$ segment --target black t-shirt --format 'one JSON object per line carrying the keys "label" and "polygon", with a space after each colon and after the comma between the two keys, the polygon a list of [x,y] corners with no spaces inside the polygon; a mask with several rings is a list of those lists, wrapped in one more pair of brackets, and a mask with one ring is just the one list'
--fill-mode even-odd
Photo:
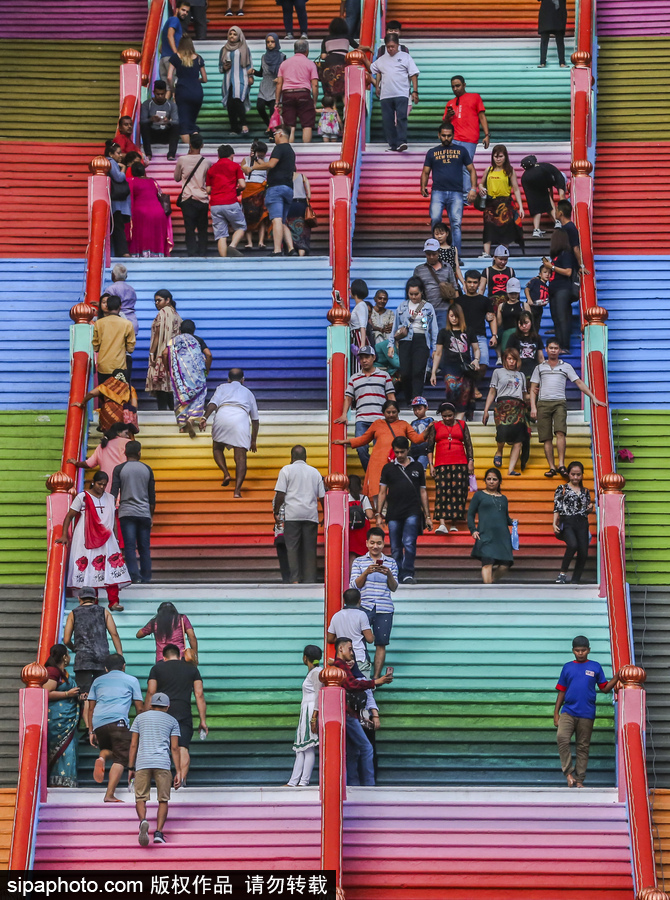
{"label": "black t-shirt", "polygon": [[526,286],[530,295],[531,305],[537,305],[544,306],[547,304],[549,297],[549,282],[544,282],[538,275],[529,281]]}
{"label": "black t-shirt", "polygon": [[169,713],[179,721],[191,721],[191,695],[195,681],[202,681],[202,677],[197,667],[181,659],[164,660],[154,665],[149,674],[149,679],[155,679],[157,683],[157,692],[165,693],[170,699]]}
{"label": "black t-shirt", "polygon": [[569,276],[554,272],[550,284],[549,292],[552,297],[559,289],[572,288],[573,279],[575,275],[576,263],[572,250],[564,250],[552,258],[552,263],[559,268],[571,268],[573,273]]}
{"label": "black t-shirt", "polygon": [[513,268],[506,266],[502,271],[489,266],[484,273],[487,280],[487,293],[490,298],[497,293],[506,291],[507,283],[510,278],[515,274]]}
{"label": "black t-shirt", "polygon": [[284,185],[293,188],[293,177],[296,169],[295,162],[295,153],[292,147],[288,143],[275,145],[270,157],[272,159],[277,159],[278,163],[275,167],[268,170],[267,181],[267,186],[270,187]]}
{"label": "black t-shirt", "polygon": [[513,334],[509,339],[507,345],[507,349],[518,349],[522,363],[527,360],[536,361],[538,350],[544,350],[544,344],[540,336],[534,339],[528,338],[520,338],[517,334]]}
{"label": "black t-shirt", "polygon": [[575,224],[571,220],[562,226],[563,231],[567,234],[571,248],[580,246],[579,232]]}
{"label": "black t-shirt", "polygon": [[501,304],[498,308],[501,314],[502,324],[502,330],[504,331],[516,327],[519,317],[523,309],[522,302],[518,301],[512,304],[505,302]]}
{"label": "black t-shirt", "polygon": [[203,351],[208,348],[206,342],[202,338],[197,335],[193,335],[194,338],[198,343],[202,351]]}
{"label": "black t-shirt", "polygon": [[467,365],[471,362],[470,353],[470,345],[477,344],[477,335],[472,332],[451,331],[444,328],[438,333],[437,344],[442,346],[443,350],[441,360],[442,365],[461,366],[461,363]]}
{"label": "black t-shirt", "polygon": [[493,311],[490,298],[478,293],[472,296],[461,293],[457,300],[463,311],[466,323],[466,330],[478,335],[486,335],[486,315]]}
{"label": "black t-shirt", "polygon": [[415,461],[411,461],[405,468],[394,462],[387,463],[381,471],[380,484],[387,485],[387,520],[395,520],[421,514],[420,488],[425,486],[425,473],[422,465]]}
{"label": "black t-shirt", "polygon": [[566,186],[565,179],[562,173],[553,164],[542,162],[531,169],[524,172],[522,176],[522,183],[525,191],[526,185],[530,185],[531,189],[538,191],[549,190],[555,187],[561,190],[565,190]]}

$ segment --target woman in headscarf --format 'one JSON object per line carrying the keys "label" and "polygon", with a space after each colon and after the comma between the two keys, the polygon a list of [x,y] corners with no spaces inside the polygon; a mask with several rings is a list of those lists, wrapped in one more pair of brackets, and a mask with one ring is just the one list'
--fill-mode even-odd
{"label": "woman in headscarf", "polygon": [[[282,52],[280,42],[277,33],[272,32],[267,34],[265,40],[266,50],[261,59],[261,74],[262,78],[258,94],[256,105],[257,110],[265,125],[269,126],[270,119],[275,107],[275,85],[280,64],[286,59],[286,55]],[[270,134],[269,129],[266,129],[266,134]]]}
{"label": "woman in headscarf", "polygon": [[[130,578],[114,532],[115,524],[116,500],[106,489],[109,477],[104,471],[98,471],[93,477],[90,487],[76,495],[63,523],[62,537],[56,542],[70,547],[67,587],[79,589],[85,587],[99,588],[104,587],[107,593],[109,609],[113,612],[122,612],[123,608],[119,603],[119,590],[130,583]],[[70,539],[68,526],[79,516]]]}
{"label": "woman in headscarf", "polygon": [[167,346],[169,341],[178,334],[182,320],[177,311],[171,292],[164,288],[155,292],[154,300],[158,312],[152,324],[148,366],[145,390],[156,397],[159,410],[174,410],[174,400],[169,373],[163,361],[163,353]]}
{"label": "woman in headscarf", "polygon": [[246,122],[246,111],[250,108],[249,99],[249,90],[254,81],[254,71],[251,55],[243,31],[237,26],[232,26],[228,31],[228,40],[221,50],[219,58],[219,72],[223,74],[222,91],[222,104],[227,110],[232,134],[249,134],[249,129]]}
{"label": "woman in headscarf", "polygon": [[43,687],[48,693],[47,767],[49,787],[77,787],[77,747],[76,735],[79,718],[79,690],[73,677],[65,670],[71,661],[67,647],[63,644],[57,644],[51,647],[49,658],[45,662],[48,679]]}
{"label": "woman in headscarf", "polygon": [[508,151],[505,145],[500,144],[493,147],[491,157],[491,164],[486,170],[479,184],[479,194],[486,199],[483,220],[483,257],[489,258],[492,244],[509,246],[515,242],[524,250],[523,221],[524,209],[517,178],[509,159]]}
{"label": "woman in headscarf", "polygon": [[193,439],[196,435],[193,422],[199,423],[204,414],[207,386],[206,380],[212,360],[212,356],[203,339],[195,335],[195,323],[191,320],[183,320],[180,327],[180,334],[171,339],[163,353],[163,361],[169,373],[173,393],[176,402],[175,413],[180,433],[187,432]]}
{"label": "woman in headscarf", "polygon": [[116,369],[111,376],[85,395],[81,402],[76,402],[71,405],[82,409],[92,398],[100,398],[98,431],[105,433],[109,432],[111,428],[119,423],[124,424],[133,424],[137,433],[137,394],[134,388],[128,384],[124,370]]}
{"label": "woman in headscarf", "polygon": [[[70,458],[66,461],[78,468],[86,469],[98,467],[102,472],[113,473],[115,467],[125,462],[125,445],[140,431],[133,423],[117,422],[104,434],[100,443],[95,449],[92,455],[84,461],[78,461]],[[108,493],[111,489],[111,481],[108,482],[104,490]]]}

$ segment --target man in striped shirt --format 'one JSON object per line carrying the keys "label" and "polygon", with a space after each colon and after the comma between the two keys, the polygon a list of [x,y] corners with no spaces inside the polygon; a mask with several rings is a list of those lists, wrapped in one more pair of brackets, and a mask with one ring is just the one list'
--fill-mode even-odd
{"label": "man in striped shirt", "polygon": [[[140,823],[138,840],[141,847],[149,844],[149,823],[146,817],[146,804],[149,799],[152,778],[157,788],[158,809],[154,843],[167,843],[162,830],[167,818],[171,787],[179,788],[181,781],[181,757],[178,743],[180,728],[176,719],[168,713],[170,699],[166,694],[158,692],[153,695],[150,708],[136,717],[131,728],[131,741],[129,757],[129,774],[134,781],[136,809]],[[173,781],[171,773],[170,754],[174,763],[176,773]]]}
{"label": "man in striped shirt", "polygon": [[398,586],[398,567],[396,561],[391,557],[384,555],[385,532],[381,527],[371,527],[368,532],[366,544],[368,553],[353,560],[349,587],[358,589],[361,594],[361,606],[368,615],[374,638],[375,652],[373,678],[379,678],[384,664],[393,621],[394,606],[391,594],[396,591]]}
{"label": "man in striped shirt", "polygon": [[[338,424],[346,424],[349,409],[354,405],[356,412],[355,437],[361,436],[375,420],[383,417],[382,406],[387,399],[396,400],[393,382],[387,372],[376,368],[376,353],[374,348],[368,345],[361,348],[359,352],[360,371],[352,375],[348,381],[342,414],[334,421]],[[362,468],[366,470],[370,458],[368,444],[357,449]]]}

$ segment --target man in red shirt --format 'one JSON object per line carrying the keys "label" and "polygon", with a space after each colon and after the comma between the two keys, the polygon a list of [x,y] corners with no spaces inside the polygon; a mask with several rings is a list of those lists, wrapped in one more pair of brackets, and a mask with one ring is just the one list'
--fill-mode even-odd
{"label": "man in red shirt", "polygon": [[[466,92],[466,82],[462,75],[452,76],[451,83],[452,90],[455,96],[447,102],[444,112],[444,119],[454,127],[453,145],[459,145],[466,148],[473,164],[480,133],[480,125],[483,132],[483,145],[486,150],[489,146],[490,140],[489,128],[485,112],[485,107],[481,96],[476,93]],[[464,168],[463,179],[464,202],[468,204],[467,195],[470,185],[470,179]]]}
{"label": "man in red shirt", "polygon": [[[214,234],[221,257],[242,255],[236,248],[245,233],[247,225],[238,197],[245,185],[244,175],[240,165],[234,162],[234,148],[229,145],[221,145],[218,149],[218,161],[208,169],[206,177],[206,189],[210,199],[210,209]],[[228,237],[232,226],[233,232],[230,249],[228,247]]]}
{"label": "man in red shirt", "polygon": [[130,152],[136,152],[142,155],[142,150],[132,141],[133,122],[131,117],[127,116],[123,116],[118,121],[118,126],[117,131],[114,137],[114,141],[120,146],[124,155]]}

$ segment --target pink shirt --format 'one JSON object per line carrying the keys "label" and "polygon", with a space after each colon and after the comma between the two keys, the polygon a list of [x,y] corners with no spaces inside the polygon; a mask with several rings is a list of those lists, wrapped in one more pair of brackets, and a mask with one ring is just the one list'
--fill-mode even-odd
{"label": "pink shirt", "polygon": [[[192,627],[187,615],[181,615],[178,623],[172,634],[166,639],[159,639],[154,631],[155,625],[153,620],[148,623],[141,629],[141,633],[146,636],[154,633],[156,644],[156,662],[163,661],[163,649],[166,644],[174,644],[179,648],[181,657],[183,658],[185,651],[184,632]],[[183,631],[182,628],[182,620],[183,622]]]}
{"label": "pink shirt", "polygon": [[104,449],[101,445],[97,446],[94,452],[86,461],[87,466],[91,468],[97,467],[108,475],[108,481],[105,490],[107,492],[111,492],[113,471],[116,466],[126,462],[125,451],[125,447],[129,440],[128,438],[117,437],[109,441]]}
{"label": "pink shirt", "polygon": [[283,78],[282,90],[311,90],[311,80],[318,80],[318,72],[315,63],[303,54],[296,54],[296,55],[284,61],[280,66],[278,72],[278,76]]}

